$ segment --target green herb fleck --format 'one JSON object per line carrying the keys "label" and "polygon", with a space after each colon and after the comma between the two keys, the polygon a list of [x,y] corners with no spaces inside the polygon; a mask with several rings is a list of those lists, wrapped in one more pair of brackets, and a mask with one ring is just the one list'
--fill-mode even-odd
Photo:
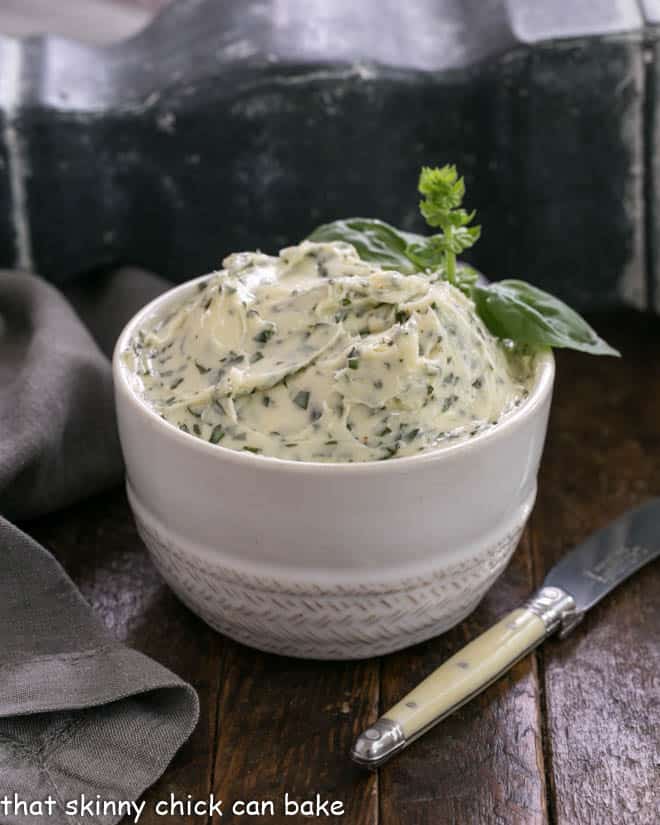
{"label": "green herb fleck", "polygon": [[270,339],[275,333],[274,328],[270,327],[266,327],[254,336],[254,340],[259,343],[267,343]]}
{"label": "green herb fleck", "polygon": [[221,425],[216,425],[213,429],[210,436],[209,440],[211,444],[216,444],[224,437],[225,433]]}

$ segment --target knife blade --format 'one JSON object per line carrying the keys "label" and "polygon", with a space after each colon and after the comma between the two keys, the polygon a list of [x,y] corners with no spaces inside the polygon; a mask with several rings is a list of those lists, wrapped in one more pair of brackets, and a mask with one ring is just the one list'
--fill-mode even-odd
{"label": "knife blade", "polygon": [[557,630],[563,639],[581,620],[584,614],[616,587],[646,564],[660,556],[660,499],[652,499],[637,509],[630,511],[603,529],[593,534],[561,559],[548,573],[541,588],[522,606],[514,610],[444,663],[356,739],[351,752],[352,760],[362,767],[377,768],[485,689]]}

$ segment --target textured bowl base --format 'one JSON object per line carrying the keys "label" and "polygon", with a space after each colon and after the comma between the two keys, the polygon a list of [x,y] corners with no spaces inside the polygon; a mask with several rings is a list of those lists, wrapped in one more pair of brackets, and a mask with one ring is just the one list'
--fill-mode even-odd
{"label": "textured bowl base", "polygon": [[374,641],[349,640],[343,644],[328,643],[327,639],[320,639],[315,643],[306,635],[304,641],[300,641],[263,634],[257,639],[252,631],[244,632],[234,623],[229,623],[207,616],[194,605],[190,604],[182,593],[170,584],[173,590],[182,602],[214,629],[235,641],[263,652],[296,658],[323,660],[359,660],[392,653],[440,635],[459,623],[475,609],[484,595],[452,615],[444,624],[432,623],[425,627],[405,634],[399,631],[396,637]]}
{"label": "textured bowl base", "polygon": [[507,564],[517,544],[534,499],[533,495],[491,539],[472,551],[467,559],[450,565],[445,563],[420,575],[389,581],[377,581],[366,570],[362,583],[357,572],[354,583],[348,584],[321,580],[302,583],[283,577],[259,575],[189,546],[160,528],[137,500],[129,486],[129,496],[139,531],[160,573],[183,602],[213,628],[237,641],[260,650],[294,657],[317,659],[356,659],[385,654],[404,648],[445,632],[471,612]]}

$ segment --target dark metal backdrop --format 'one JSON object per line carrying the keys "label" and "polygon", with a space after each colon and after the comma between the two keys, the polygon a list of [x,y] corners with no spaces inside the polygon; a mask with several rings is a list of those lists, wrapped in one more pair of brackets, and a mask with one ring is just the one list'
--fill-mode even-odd
{"label": "dark metal backdrop", "polygon": [[377,216],[409,229],[421,229],[415,187],[420,165],[455,161],[467,178],[469,207],[476,207],[485,230],[472,259],[489,277],[519,276],[551,289],[583,308],[626,304],[660,309],[655,246],[659,205],[656,194],[656,99],[660,2],[611,0],[537,2],[529,0],[243,0],[178,0],[134,39],[103,49],[54,38],[0,41],[0,265],[33,268],[56,282],[114,261],[140,264],[180,281],[217,267],[228,251],[257,247],[270,251],[297,241],[320,222],[347,215]]}

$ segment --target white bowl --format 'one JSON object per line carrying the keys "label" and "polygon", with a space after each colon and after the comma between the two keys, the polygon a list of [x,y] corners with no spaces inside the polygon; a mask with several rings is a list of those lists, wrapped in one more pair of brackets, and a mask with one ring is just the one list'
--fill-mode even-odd
{"label": "white bowl", "polygon": [[296,462],[229,450],[187,434],[160,418],[136,392],[120,355],[138,327],[196,287],[196,280],[173,289],[146,306],[128,323],[117,343],[113,364],[119,430],[126,464],[128,494],[138,528],[160,572],[182,601],[218,631],[258,649],[299,657],[335,659],[361,658],[391,652],[444,632],[472,611],[510,559],[533,505],[552,392],[555,362],[550,352],[540,354],[530,397],[498,425],[464,442],[414,456],[377,462],[324,464]]}

